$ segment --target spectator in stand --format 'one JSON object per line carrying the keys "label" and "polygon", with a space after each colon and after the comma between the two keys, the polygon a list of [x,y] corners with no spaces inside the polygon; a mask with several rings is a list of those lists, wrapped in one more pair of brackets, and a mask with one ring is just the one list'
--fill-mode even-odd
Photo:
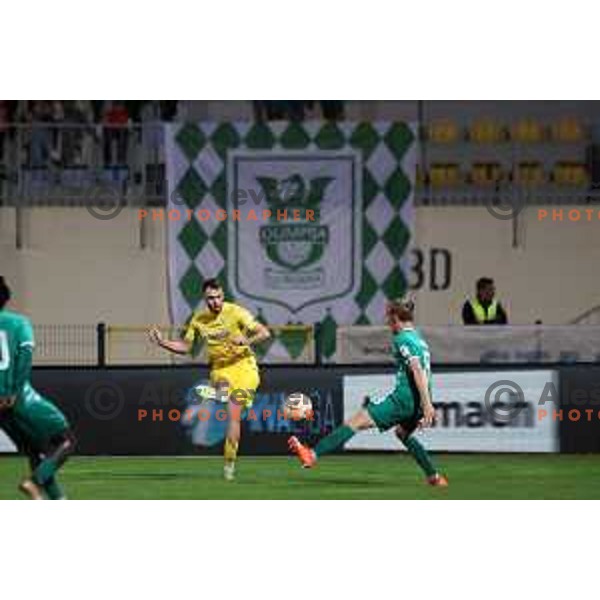
{"label": "spectator in stand", "polygon": [[254,101],[253,103],[255,118],[259,122],[268,121],[288,120],[295,121],[303,121],[306,115],[306,111],[311,111],[314,107],[314,101],[308,100],[271,100],[269,101]]}
{"label": "spectator in stand", "polygon": [[105,109],[105,104],[110,104],[105,101],[101,100],[91,100],[89,102],[91,106],[93,113],[93,123],[100,123],[104,115]]}
{"label": "spectator in stand", "polygon": [[175,117],[177,113],[178,107],[178,101],[164,100],[166,101],[159,101],[160,105],[161,115],[161,119],[164,121],[171,122]]}
{"label": "spectator in stand", "polygon": [[496,289],[493,278],[483,277],[476,282],[476,297],[473,299],[468,299],[463,306],[462,315],[464,325],[503,325],[509,323],[506,312],[500,303],[495,298]]}
{"label": "spectator in stand", "polygon": [[62,139],[65,116],[63,102],[61,101],[52,101],[50,104],[51,121],[54,126],[51,130],[51,139],[52,139],[50,155],[53,162],[58,163],[62,162],[62,149],[63,141]]}
{"label": "spectator in stand", "polygon": [[91,158],[93,142],[93,113],[90,101],[78,101],[65,101],[65,122],[74,127],[67,127],[64,132],[63,143],[63,154],[65,166],[72,166],[91,165]]}
{"label": "spectator in stand", "polygon": [[31,106],[26,108],[26,112],[25,116],[27,123],[31,125],[30,134],[30,166],[34,168],[41,168],[47,166],[47,161],[50,156],[51,151],[52,133],[49,124],[52,120],[52,109],[51,104],[47,101],[34,101]]}
{"label": "spectator in stand", "polygon": [[177,105],[177,111],[175,120],[182,122],[190,120],[194,120],[193,117],[193,107],[194,101],[186,100],[180,100]]}
{"label": "spectator in stand", "polygon": [[148,101],[143,104],[140,111],[141,127],[141,144],[144,155],[144,159],[146,163],[155,165],[160,162],[159,158],[161,155],[163,140],[163,136],[161,120],[161,106],[159,101]]}
{"label": "spectator in stand", "polygon": [[344,120],[344,101],[336,101],[330,100],[328,101],[320,101],[321,110],[324,119],[336,121],[337,120]]}
{"label": "spectator in stand", "polygon": [[76,110],[78,114],[80,122],[84,124],[81,141],[81,164],[88,166],[92,165],[93,160],[94,148],[95,143],[99,141],[99,137],[96,136],[96,129],[92,102],[87,100],[78,100],[76,103]]}
{"label": "spectator in stand", "polygon": [[7,142],[8,132],[10,120],[9,117],[9,108],[8,101],[0,101],[0,163],[4,163],[5,151],[5,146]]}
{"label": "spectator in stand", "polygon": [[[104,128],[104,159],[105,165],[122,165],[126,164],[127,155],[128,137],[129,113],[124,103],[120,101],[115,101],[107,109],[104,114],[103,122]],[[113,161],[113,143],[116,143],[116,161]]]}

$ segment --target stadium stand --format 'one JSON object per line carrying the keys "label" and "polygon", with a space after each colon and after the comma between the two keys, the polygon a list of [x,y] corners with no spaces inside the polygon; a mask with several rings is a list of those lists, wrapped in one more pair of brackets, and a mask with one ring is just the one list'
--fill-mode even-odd
{"label": "stadium stand", "polygon": [[[38,205],[82,204],[99,199],[82,193],[82,189],[97,184],[101,191],[96,195],[103,196],[105,186],[114,188],[124,197],[144,198],[144,204],[164,204],[164,157],[162,123],[174,119],[219,118],[220,104],[206,102],[122,101],[0,101],[0,200],[6,204]],[[530,104],[530,114],[541,115],[534,119],[527,115],[512,117],[486,103],[474,103],[467,119],[459,103],[425,103],[421,128],[422,159],[417,176],[418,203],[427,203],[431,190],[436,191],[436,203],[477,203],[478,189],[502,182],[560,188],[567,186],[584,189],[592,178],[595,153],[590,149],[590,133],[596,130],[592,113],[577,115],[570,104],[565,105],[569,112],[560,115],[560,106]],[[337,119],[346,114],[361,114],[376,119],[377,103],[365,103],[361,109],[340,101],[302,101],[302,108],[282,101],[280,113],[289,117],[296,109],[295,118],[311,117]],[[264,111],[264,118],[277,118],[279,103],[255,102],[255,110]],[[458,189],[460,194],[438,195],[441,189]],[[385,103],[386,119],[394,105]],[[511,105],[513,112],[518,113],[519,105]],[[400,103],[402,111],[407,111],[407,103]],[[573,201],[583,201],[579,195]]]}

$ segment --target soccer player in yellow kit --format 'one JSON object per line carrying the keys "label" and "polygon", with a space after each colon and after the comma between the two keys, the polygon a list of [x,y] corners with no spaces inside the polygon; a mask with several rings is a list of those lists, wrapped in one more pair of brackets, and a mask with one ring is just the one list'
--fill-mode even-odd
{"label": "soccer player in yellow kit", "polygon": [[187,326],[182,340],[165,340],[156,326],[150,330],[151,340],[162,348],[177,354],[189,354],[198,338],[204,339],[207,345],[211,385],[219,390],[227,389],[228,397],[228,424],[224,450],[224,475],[226,480],[233,480],[235,476],[235,466],[241,433],[241,421],[243,412],[252,405],[255,393],[260,383],[259,371],[252,346],[269,338],[271,334],[265,326],[255,320],[248,310],[236,304],[224,301],[224,291],[215,279],[209,279],[203,283],[203,293],[207,308],[194,313]]}

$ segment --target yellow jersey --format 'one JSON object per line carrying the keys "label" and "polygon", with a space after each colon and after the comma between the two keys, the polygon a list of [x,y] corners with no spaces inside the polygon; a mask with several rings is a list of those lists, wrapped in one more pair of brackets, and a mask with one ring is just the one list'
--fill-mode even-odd
{"label": "yellow jersey", "polygon": [[224,301],[221,313],[215,314],[208,309],[204,309],[193,314],[184,332],[183,339],[187,342],[193,344],[199,337],[207,344],[208,358],[210,365],[214,367],[235,362],[246,357],[255,357],[250,345],[234,345],[229,341],[232,336],[247,335],[256,329],[258,323],[248,310],[234,303]]}

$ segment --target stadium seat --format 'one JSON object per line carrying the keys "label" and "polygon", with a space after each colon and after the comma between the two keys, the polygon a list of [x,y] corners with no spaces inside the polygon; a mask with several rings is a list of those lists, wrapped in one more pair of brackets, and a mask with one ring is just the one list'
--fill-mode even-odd
{"label": "stadium seat", "polygon": [[541,164],[537,162],[520,162],[517,166],[513,174],[514,181],[523,185],[534,186],[543,184],[545,180],[545,175]]}
{"label": "stadium seat", "polygon": [[511,139],[514,141],[526,143],[534,143],[541,142],[544,138],[544,126],[539,122],[532,119],[524,119],[515,123],[511,128]]}
{"label": "stadium seat", "polygon": [[432,187],[450,187],[458,185],[462,182],[462,178],[458,164],[454,163],[435,163],[431,165],[428,174],[430,183]]}
{"label": "stadium seat", "polygon": [[552,173],[552,178],[554,182],[560,185],[571,186],[585,186],[588,182],[588,174],[585,164],[579,162],[569,161],[560,161],[555,164]]}
{"label": "stadium seat", "polygon": [[506,134],[504,128],[496,121],[489,119],[481,119],[472,123],[469,129],[469,138],[472,142],[479,143],[496,143],[504,141],[506,138]]}
{"label": "stadium seat", "polygon": [[577,119],[566,117],[552,124],[551,129],[552,135],[552,139],[559,142],[566,142],[570,143],[583,141],[585,137],[583,125]]}
{"label": "stadium seat", "polygon": [[429,124],[427,132],[427,137],[429,141],[436,143],[454,143],[460,139],[461,135],[459,126],[455,122],[447,120],[439,120],[441,121],[436,121]]}
{"label": "stadium seat", "polygon": [[473,164],[470,174],[470,180],[473,184],[482,185],[491,185],[503,180],[504,174],[501,165],[495,162],[478,162]]}

